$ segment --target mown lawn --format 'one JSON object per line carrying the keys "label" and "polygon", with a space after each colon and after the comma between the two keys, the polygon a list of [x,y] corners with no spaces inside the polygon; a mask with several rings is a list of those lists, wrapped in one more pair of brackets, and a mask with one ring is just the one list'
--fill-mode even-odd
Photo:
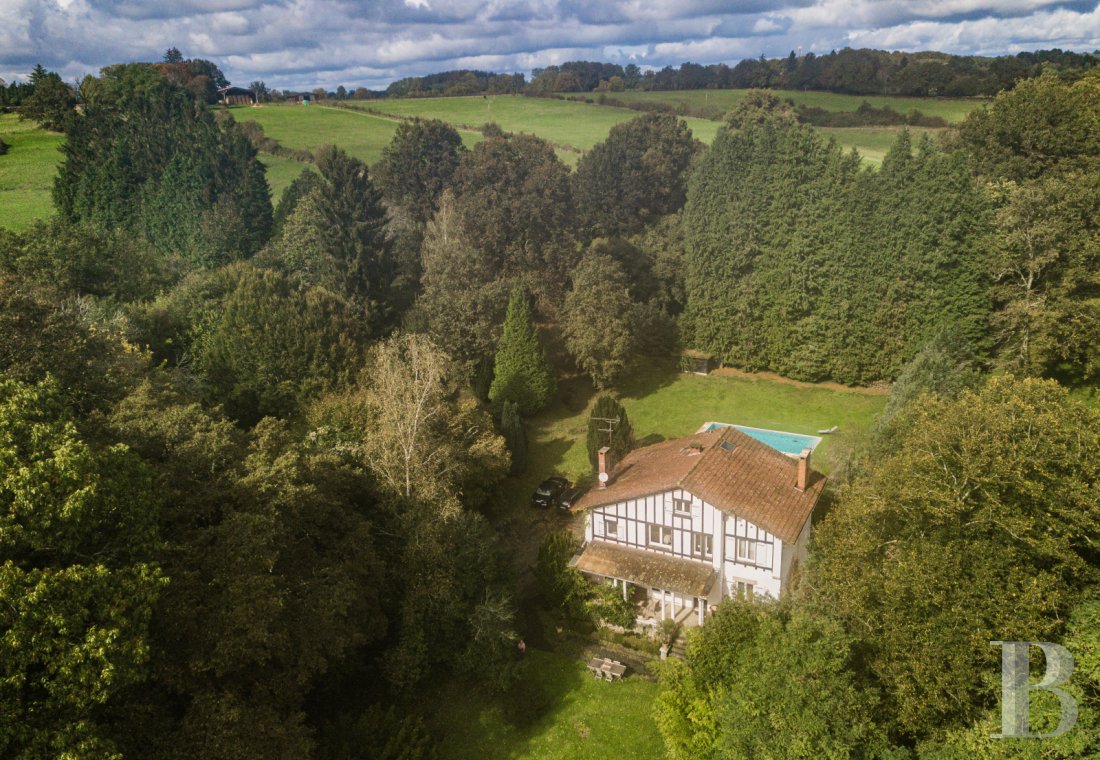
{"label": "mown lawn", "polygon": [[[830,468],[830,450],[865,435],[884,406],[887,396],[860,389],[842,390],[791,384],[762,377],[746,377],[717,374],[702,376],[680,372],[669,361],[649,364],[619,390],[637,440],[651,442],[693,434],[705,421],[717,421],[808,434],[836,426],[839,432],[825,437],[815,453],[815,467],[827,473]],[[557,401],[529,422],[529,467],[526,475],[515,479],[516,498],[526,498],[538,481],[555,471],[573,480],[591,476],[585,444],[588,409],[596,394],[585,378],[564,382]]]}
{"label": "mown lawn", "polygon": [[[830,111],[850,112],[856,110],[865,101],[876,107],[888,107],[903,114],[915,109],[928,116],[940,116],[950,123],[959,122],[971,111],[989,100],[980,98],[930,98],[850,95],[824,92],[774,90],[775,95],[790,99],[798,105],[821,108]],[[610,93],[612,97],[628,102],[633,101],[663,102],[672,104],[687,103],[692,109],[708,105],[728,110],[745,98],[747,90],[692,90],[686,91],[632,92]]]}
{"label": "mown lawn", "polygon": [[664,746],[652,716],[653,703],[658,689],[656,682],[629,676],[619,683],[596,681],[587,671],[582,654],[559,654],[529,648],[526,657],[524,680],[527,686],[540,692],[545,700],[540,714],[529,726],[521,727],[509,722],[499,704],[468,689],[461,682],[448,682],[437,692],[425,711],[429,729],[441,740],[441,757],[456,760],[568,760],[590,758],[643,760],[664,758]]}
{"label": "mown lawn", "polygon": [[0,226],[16,230],[24,229],[35,220],[49,218],[54,212],[51,192],[57,166],[62,158],[59,148],[63,141],[63,135],[38,129],[33,122],[19,120],[15,114],[0,114],[0,138],[11,146],[7,154],[0,156]]}

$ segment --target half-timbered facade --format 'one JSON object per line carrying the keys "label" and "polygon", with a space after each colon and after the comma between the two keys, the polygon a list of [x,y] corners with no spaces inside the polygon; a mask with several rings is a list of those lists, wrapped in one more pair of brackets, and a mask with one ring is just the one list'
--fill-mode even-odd
{"label": "half-timbered facade", "polygon": [[826,479],[811,469],[809,449],[794,459],[733,428],[723,428],[634,450],[612,469],[607,467],[606,452],[601,452],[601,483],[573,507],[586,514],[584,546],[574,565],[590,576],[608,579],[641,602],[652,620],[672,618],[702,623],[709,607],[730,596],[779,597],[806,555],[812,514]]}

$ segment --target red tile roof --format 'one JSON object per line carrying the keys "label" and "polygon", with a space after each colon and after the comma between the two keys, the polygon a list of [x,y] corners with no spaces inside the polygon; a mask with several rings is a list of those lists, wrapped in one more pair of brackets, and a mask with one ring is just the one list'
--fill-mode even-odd
{"label": "red tile roof", "polygon": [[593,488],[572,508],[579,511],[675,489],[684,489],[727,514],[743,518],[765,529],[785,542],[795,542],[819,498],[825,483],[824,475],[811,470],[807,488],[800,492],[796,486],[798,461],[731,427],[727,427],[632,450],[612,471],[609,483],[605,489]]}

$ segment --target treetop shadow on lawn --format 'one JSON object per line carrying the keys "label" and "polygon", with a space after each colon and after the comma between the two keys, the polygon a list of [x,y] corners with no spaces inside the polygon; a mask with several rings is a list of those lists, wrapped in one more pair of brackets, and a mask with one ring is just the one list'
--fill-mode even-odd
{"label": "treetop shadow on lawn", "polygon": [[519,677],[511,689],[503,695],[500,705],[503,717],[513,726],[519,729],[533,728],[544,721],[551,722],[556,708],[560,707],[567,696],[579,687],[582,681],[580,672],[573,668],[563,667],[556,660],[542,659],[537,649],[530,648],[520,664]]}
{"label": "treetop shadow on lawn", "polygon": [[643,360],[647,363],[646,371],[637,371],[630,374],[620,386],[619,390],[623,398],[641,398],[655,393],[661,389],[672,384],[682,372],[679,367],[677,359],[669,357],[649,357]]}

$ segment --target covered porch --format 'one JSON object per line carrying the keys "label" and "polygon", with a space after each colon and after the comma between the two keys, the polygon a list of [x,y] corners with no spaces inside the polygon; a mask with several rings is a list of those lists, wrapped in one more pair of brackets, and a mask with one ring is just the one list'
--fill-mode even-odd
{"label": "covered porch", "polygon": [[667,556],[658,553],[618,546],[602,542],[590,542],[571,560],[572,565],[586,574],[609,580],[613,586],[620,589],[624,600],[636,602],[638,609],[637,624],[654,629],[664,620],[672,620],[684,626],[701,626],[709,613],[709,599],[718,579],[718,573],[710,564]]}

